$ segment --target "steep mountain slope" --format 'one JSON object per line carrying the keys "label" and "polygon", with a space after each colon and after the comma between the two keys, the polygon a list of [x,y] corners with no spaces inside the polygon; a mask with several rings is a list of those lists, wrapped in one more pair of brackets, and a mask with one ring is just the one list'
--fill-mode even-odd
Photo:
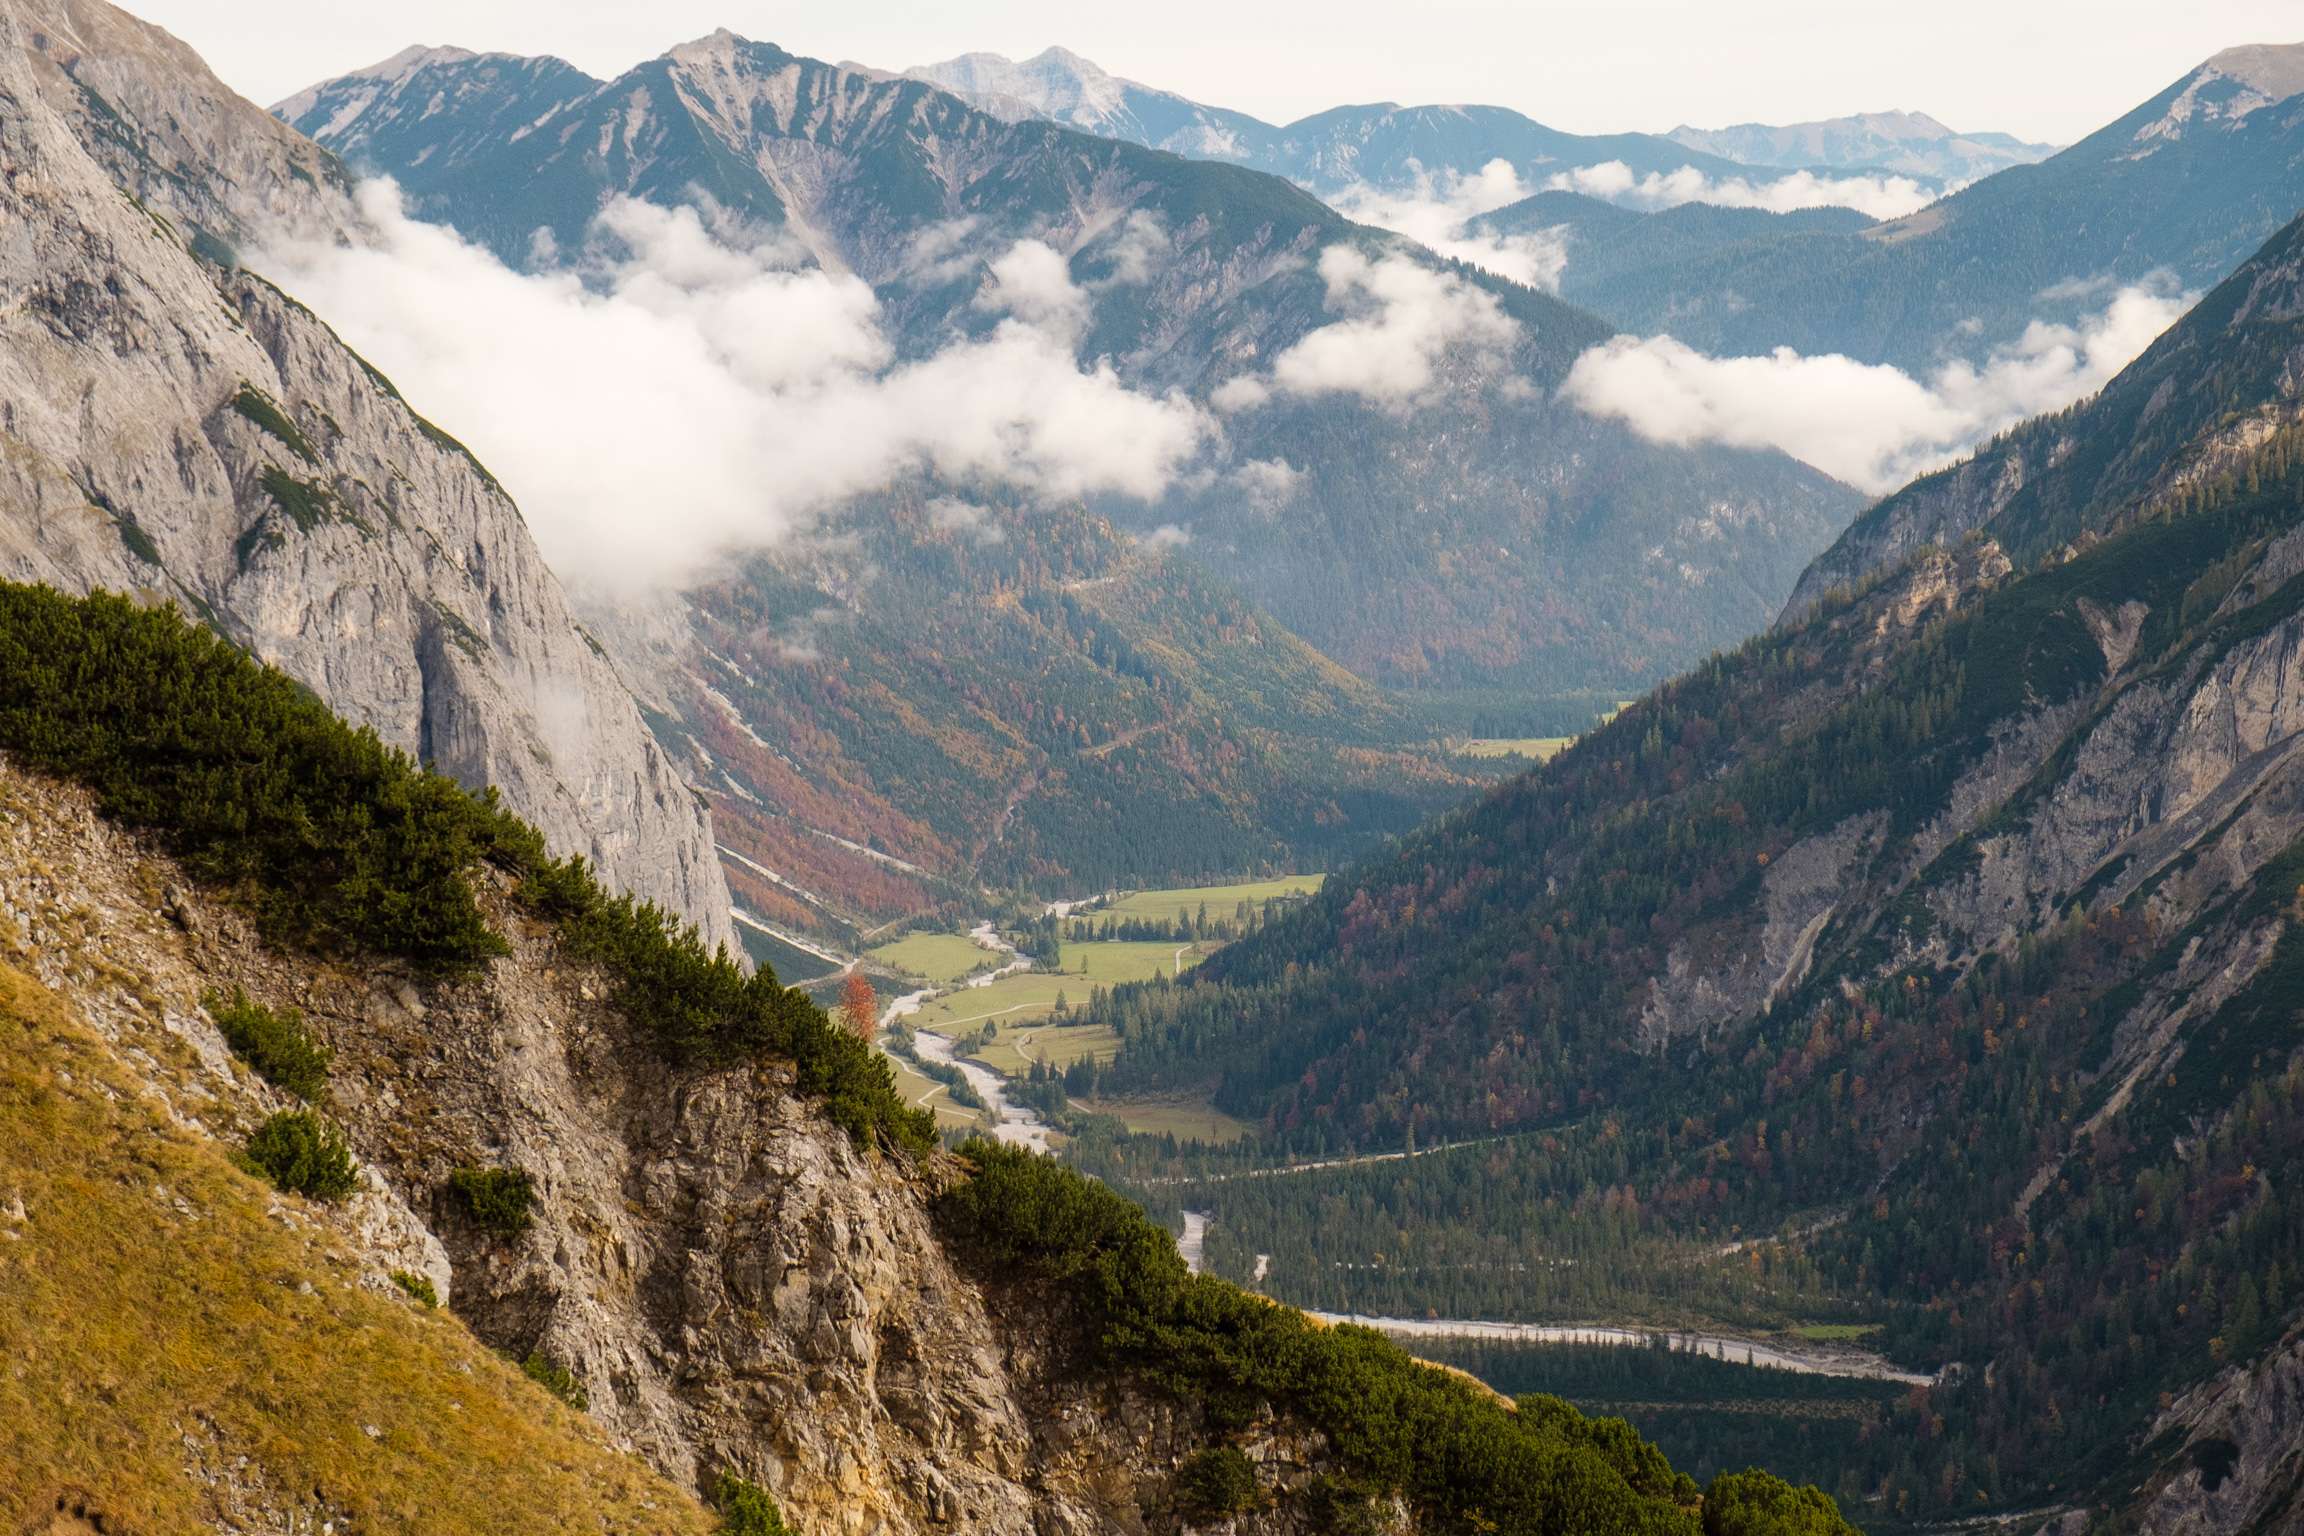
{"label": "steep mountain slope", "polygon": [[[415,1526],[445,1534],[557,1529],[705,1533],[715,1525],[687,1494],[610,1447],[605,1434],[453,1323],[429,1313],[385,1276],[353,1224],[289,1214],[261,1179],[233,1167],[219,1136],[263,1118],[266,1090],[234,1073],[210,1024],[194,1012],[178,1033],[107,1010],[103,1029],[76,1015],[67,997],[114,1002],[89,985],[86,954],[28,956],[12,914],[6,963],[0,963],[0,1179],[11,1192],[0,1264],[0,1338],[14,1367],[0,1383],[0,1518],[25,1531],[285,1529],[346,1520],[365,1530]],[[45,938],[38,885],[15,883],[31,831],[22,816],[46,791],[0,768],[11,808],[10,903]],[[386,1194],[362,1193],[370,1221],[405,1216]],[[204,1121],[172,1120],[162,1106],[204,1100]],[[52,990],[17,967],[35,963],[55,977]],[[182,1443],[175,1465],[158,1447]]]}
{"label": "steep mountain slope", "polygon": [[231,247],[260,230],[288,229],[308,235],[338,236],[352,223],[347,176],[333,156],[228,92],[187,44],[99,0],[14,0],[33,81],[82,146],[114,182],[174,221],[196,253],[211,261],[229,261]]}
{"label": "steep mountain slope", "polygon": [[1996,539],[2021,563],[2036,563],[2067,543],[2112,532],[2132,517],[2200,495],[2304,413],[2304,230],[2292,223],[2097,395],[2067,411],[2017,427],[1959,465],[1922,479],[1868,509],[1802,577],[1786,617],[1803,615],[1835,588],[1852,586],[1930,546],[1951,547],[1978,531]]}
{"label": "steep mountain slope", "polygon": [[1552,172],[1614,161],[1624,162],[1635,174],[1667,174],[1686,167],[1714,177],[1735,172],[1734,157],[1649,134],[1579,135],[1551,129],[1511,109],[1476,105],[1401,106],[1391,103],[1339,107],[1280,126],[1112,76],[1090,61],[1060,47],[1019,62],[981,52],[906,70],[905,76],[933,83],[988,111],[1016,120],[1028,116],[1186,156],[1240,164],[1288,178],[1324,197],[1359,186],[1403,188],[1428,180],[1476,173],[1500,158],[1531,183]]}
{"label": "steep mountain slope", "polygon": [[2015,165],[2034,163],[2056,152],[2057,146],[2026,142],[1998,132],[1960,133],[1925,113],[1890,111],[1783,125],[1748,123],[1710,130],[1681,125],[1667,136],[1678,144],[1749,165],[1776,167],[1824,167],[1846,171],[1878,171],[1926,178],[1943,185],[1970,182]]}
{"label": "steep mountain slope", "polygon": [[1538,237],[1558,241],[1562,252],[1560,294],[1576,303],[1607,302],[1611,296],[1641,284],[1673,282],[1690,264],[1733,261],[1757,252],[1773,251],[1808,237],[1846,238],[1875,227],[1878,221],[1852,208],[1814,208],[1782,212],[1691,203],[1647,213],[1576,192],[1549,190],[1473,218],[1465,225],[1468,233],[1504,237]]}
{"label": "steep mountain slope", "polygon": [[1784,346],[1925,370],[1951,356],[1979,358],[2014,339],[2034,318],[2065,323],[2101,307],[2110,289],[2164,274],[2189,291],[2220,280],[2304,205],[2304,46],[2236,48],[2220,53],[2120,119],[2040,164],[2007,169],[1908,217],[1835,238],[1795,237],[1719,251],[1668,268],[1631,270],[1573,287],[1576,297],[1631,331],[1669,332],[1701,350],[1748,355]]}
{"label": "steep mountain slope", "polygon": [[[862,511],[845,521],[845,536],[755,562],[686,596],[693,648],[674,647],[655,679],[679,725],[663,727],[669,744],[684,740],[724,841],[742,855],[728,878],[749,913],[853,942],[854,932],[935,903],[949,882],[1077,892],[1333,865],[1409,828],[1477,784],[1432,745],[1442,728],[1321,656],[1191,561],[1077,513],[1002,506],[956,523],[947,504],[907,502]],[[609,630],[608,643],[636,655],[648,637]]]}
{"label": "steep mountain slope", "polygon": [[[730,1472],[770,1490],[800,1530],[1176,1533],[1222,1520],[1237,1533],[1638,1532],[1693,1536],[1750,1499],[1798,1511],[1801,1531],[1845,1532],[1829,1501],[1755,1474],[1699,1490],[1629,1433],[1537,1396],[1509,1404],[1358,1329],[1334,1330],[1185,1270],[1171,1237],[1106,1189],[1029,1153],[977,1143],[952,1156],[894,1096],[883,1060],[800,997],[670,937],[655,914],[608,897],[510,818],[352,733],[285,680],[166,612],[0,585],[0,994],[0,1029],[22,1034],[0,1081],[1,1165],[28,1180],[0,1210],[0,1288],[42,1297],[88,1270],[50,1247],[113,1209],[188,1229],[164,1276],[194,1297],[184,1316],[126,1316],[102,1293],[65,1325],[32,1308],[0,1311],[0,1337],[29,1326],[172,1339],[171,1372],[80,1383],[47,1351],[12,1350],[12,1391],[47,1378],[102,1418],[173,1410],[178,1426],[128,1455],[69,1455],[67,1505],[107,1520],[143,1487],[201,1527],[299,1529],[351,1515],[366,1529],[416,1532],[526,1516],[589,1472],[601,1502],[574,1527],[611,1529],[653,1481],[600,1453],[603,1432],[679,1486],[714,1487]],[[370,1323],[353,1356],[299,1361],[253,1395],[198,1365],[225,1351],[252,1310],[325,1339],[347,1322]],[[293,1440],[314,1390],[348,1406],[446,1403],[468,1460],[440,1468],[440,1425],[327,1419]],[[266,1156],[264,1128],[317,1111],[343,1128],[353,1168]],[[56,1167],[92,1116],[130,1131],[125,1188]],[[506,1371],[479,1365],[458,1323],[594,1418],[597,1432],[535,1393],[505,1412]],[[412,1349],[400,1314],[374,1315],[398,1270],[453,1309]],[[566,1457],[486,1507],[489,1454],[526,1445]],[[421,951],[393,924],[307,928],[308,914],[398,912],[428,936]],[[246,1157],[282,1187],[266,1206],[220,1152],[253,1126]],[[52,991],[87,1028],[20,1003],[19,970]],[[52,1399],[0,1435],[57,1439]],[[235,1245],[256,1275],[189,1267]],[[339,1385],[331,1373],[373,1360],[392,1376]],[[118,1258],[126,1299],[147,1284],[147,1263]],[[650,1531],[690,1525],[691,1507],[674,1499]],[[379,843],[417,845],[425,857],[375,860]]]}
{"label": "steep mountain slope", "polygon": [[[1293,1232],[1271,1275],[1280,1294],[1305,1297],[1367,1265],[1371,1303],[1421,1307],[1419,1277],[1467,1270],[1489,1304],[1526,1305],[1595,1285],[1666,1308],[1854,1308],[1912,1365],[1951,1367],[1925,1399],[1887,1414],[1838,1491],[1902,1514],[2128,1499],[2143,1471],[2167,1496],[2145,1527],[2221,1530],[2298,1518],[2283,1418],[2186,1448],[2195,1409],[2253,1370],[2274,1394],[2292,1371],[2304,1198],[2256,1175],[2293,1157],[2304,1127],[2295,893],[2304,864],[2304,466],[2292,400],[2304,295],[2304,225],[2291,225],[2090,406],[2016,434],[2007,469],[1926,481],[1909,496],[1972,495],[1932,525],[1943,542],[1649,697],[1542,769],[1437,823],[1173,986],[1118,996],[1107,1011],[1128,1037],[1114,1086],[1222,1077],[1217,1102],[1303,1147],[1538,1133],[1422,1171],[1405,1162]],[[1417,1233],[1413,1265],[1372,1263],[1404,1231]],[[1935,1417],[1947,1426],[1916,1448],[1896,1426]],[[2233,1501],[2183,1526],[2232,1473]],[[1534,1279],[1563,1251],[1585,1269]]]}
{"label": "steep mountain slope", "polygon": [[285,205],[324,226],[346,214],[328,158],[230,94],[176,43],[88,0],[10,0],[0,11],[0,139],[8,162],[0,266],[18,299],[0,319],[0,570],[77,591],[101,587],[177,603],[300,678],[343,713],[472,785],[494,785],[561,847],[590,855],[613,880],[685,915],[715,940],[734,938],[707,820],[654,741],[616,674],[583,633],[505,493],[459,444],[417,414],[313,315],[254,274],[200,258]]}

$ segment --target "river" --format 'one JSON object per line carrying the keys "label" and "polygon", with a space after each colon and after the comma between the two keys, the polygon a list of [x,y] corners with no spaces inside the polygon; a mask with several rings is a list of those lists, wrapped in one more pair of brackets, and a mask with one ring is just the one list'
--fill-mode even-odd
{"label": "river", "polygon": [[1005,1092],[1005,1079],[1001,1074],[957,1055],[952,1040],[923,1030],[914,1032],[914,1049],[923,1059],[955,1067],[984,1102],[994,1118],[992,1134],[1001,1142],[1025,1146],[1042,1153],[1050,1152],[1051,1127],[1031,1108],[1011,1102]]}
{"label": "river", "polygon": [[1528,1342],[1642,1346],[1661,1335],[1673,1348],[1732,1362],[1812,1374],[1882,1380],[1915,1385],[1931,1385],[1937,1378],[1900,1369],[1885,1359],[1865,1351],[1784,1341],[1762,1341],[1742,1336],[1609,1325],[1545,1325],[1497,1321],[1396,1318],[1311,1311],[1309,1315],[1328,1323],[1356,1323],[1399,1338],[1457,1338]]}

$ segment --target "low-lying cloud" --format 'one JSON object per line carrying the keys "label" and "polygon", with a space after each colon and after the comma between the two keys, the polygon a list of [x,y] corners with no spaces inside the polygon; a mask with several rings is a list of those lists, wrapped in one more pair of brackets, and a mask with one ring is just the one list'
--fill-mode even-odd
{"label": "low-lying cloud", "polygon": [[[395,187],[380,181],[361,190],[376,239],[363,246],[280,245],[262,264],[318,309],[429,413],[454,426],[515,494],[549,562],[570,581],[623,596],[692,580],[726,552],[769,545],[839,503],[916,472],[1001,484],[1035,497],[1161,496],[1211,438],[1213,422],[1184,398],[1132,391],[1104,361],[1083,366],[1072,353],[1092,300],[1070,280],[1062,255],[1038,241],[1017,242],[993,259],[977,304],[999,322],[922,360],[897,362],[871,288],[850,275],[795,269],[774,246],[734,242],[694,211],[618,201],[600,216],[586,274],[516,272],[450,231],[407,218]],[[921,258],[960,274],[956,241]]]}
{"label": "low-lying cloud", "polygon": [[1330,200],[1348,218],[1405,235],[1437,252],[1525,285],[1557,293],[1566,258],[1566,245],[1557,232],[1548,230],[1509,234],[1478,233],[1467,228],[1472,219],[1523,200],[1534,193],[1508,161],[1496,157],[1472,175],[1450,170],[1435,176],[1418,167],[1410,187],[1382,189],[1366,184],[1357,185]]}
{"label": "low-lying cloud", "polygon": [[1636,173],[1623,161],[1609,161],[1556,173],[1547,179],[1545,189],[1576,192],[1622,205],[1652,211],[1694,203],[1782,212],[1821,207],[1847,207],[1879,219],[1895,219],[1914,212],[1954,190],[1895,175],[1826,177],[1802,170],[1761,182],[1741,177],[1711,178],[1690,165],[1668,172]]}
{"label": "low-lying cloud", "polygon": [[1766,356],[1710,357],[1668,336],[1616,338],[1581,355],[1562,386],[1563,396],[1593,415],[1621,419],[1648,440],[1682,446],[1705,443],[1778,448],[1872,494],[1884,494],[2027,417],[2056,410],[2101,388],[2182,314],[2189,301],[2164,282],[2123,287],[2100,312],[2073,326],[2034,321],[2016,343],[1994,352],[1981,367],[1954,361],[1924,381],[1895,367],[1863,363],[1839,354],[1805,356],[1783,347]]}
{"label": "low-lying cloud", "polygon": [[1238,411],[1260,406],[1276,394],[1299,396],[1351,395],[1398,412],[1423,403],[1439,386],[1444,363],[1453,359],[1474,372],[1498,369],[1519,330],[1492,294],[1450,272],[1435,269],[1404,255],[1369,256],[1353,246],[1338,244],[1323,251],[1319,263],[1327,309],[1344,317],[1308,332],[1274,358],[1268,374],[1239,376],[1219,387],[1210,398],[1219,411]]}

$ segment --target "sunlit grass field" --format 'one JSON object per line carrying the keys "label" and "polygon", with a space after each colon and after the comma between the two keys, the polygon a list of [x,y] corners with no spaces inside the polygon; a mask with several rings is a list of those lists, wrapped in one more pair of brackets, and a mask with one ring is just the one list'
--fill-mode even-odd
{"label": "sunlit grass field", "polygon": [[1060,996],[1072,1007],[1085,1006],[1092,988],[1177,974],[1178,968],[1189,969],[1201,957],[1197,947],[1165,943],[1066,943],[1062,948],[1063,972],[1032,971],[1017,973],[981,987],[963,987],[927,1003],[908,1022],[941,1033],[966,1033],[988,1020],[998,1020],[1003,1030],[1041,1019],[1052,1013]]}
{"label": "sunlit grass field", "polygon": [[1575,740],[1572,736],[1546,738],[1475,738],[1452,743],[1452,749],[1459,755],[1485,759],[1521,758],[1536,762],[1544,762],[1561,752]]}
{"label": "sunlit grass field", "polygon": [[966,935],[943,933],[914,933],[868,951],[869,957],[907,975],[916,976],[938,985],[953,984],[976,970],[1005,963],[1006,957],[981,947]]}

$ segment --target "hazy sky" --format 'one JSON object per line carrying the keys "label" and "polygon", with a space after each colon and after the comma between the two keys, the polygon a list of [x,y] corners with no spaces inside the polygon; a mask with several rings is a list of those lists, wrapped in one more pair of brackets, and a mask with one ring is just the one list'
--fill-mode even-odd
{"label": "hazy sky", "polygon": [[1928,111],[1956,126],[2068,143],[2147,97],[2211,53],[2236,43],[2304,41],[2304,7],[2292,0],[1935,0],[1925,6],[1848,0],[1472,0],[1163,0],[1157,5],[1081,6],[1077,0],[842,0],[801,5],[768,0],[406,0],[384,6],[308,0],[128,0],[128,8],[190,40],[231,85],[267,104],[317,79],[380,59],[413,41],[561,56],[604,76],[721,26],[816,57],[896,68],[980,49],[1021,57],[1058,42],[1127,77],[1279,121],[1348,101],[1479,102],[1511,106],[1560,128],[1587,132],[1813,118],[1888,107]]}

